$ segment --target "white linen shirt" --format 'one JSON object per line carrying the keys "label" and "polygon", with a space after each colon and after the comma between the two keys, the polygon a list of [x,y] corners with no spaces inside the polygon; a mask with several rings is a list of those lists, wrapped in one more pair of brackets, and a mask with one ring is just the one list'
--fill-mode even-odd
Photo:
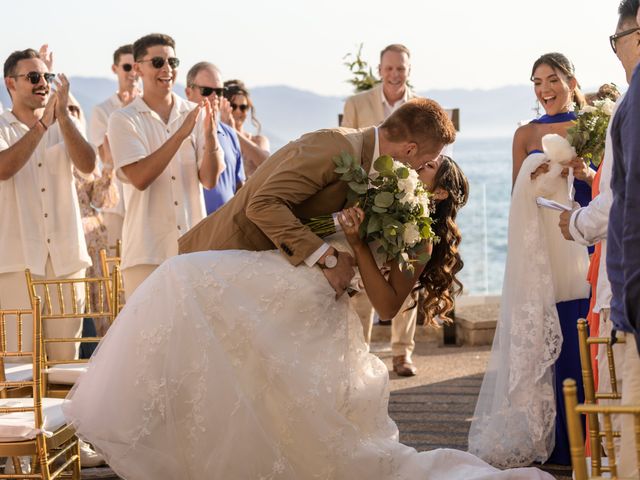
{"label": "white linen shirt", "polygon": [[123,227],[122,269],[144,264],[157,265],[178,253],[178,238],[206,216],[203,195],[198,176],[198,168],[201,163],[204,150],[204,129],[203,125],[204,111],[200,116],[191,134],[183,143],[164,171],[143,191],[136,189],[127,179],[121,168],[134,163],[157,151],[181,126],[185,118],[196,105],[173,94],[173,105],[168,123],[164,123],[157,113],[151,110],[141,97],[137,97],[131,104],[113,113],[109,118],[108,135],[116,170],[124,184],[125,216]]}
{"label": "white linen shirt", "polygon": [[[28,267],[34,275],[45,275],[45,266],[49,255],[56,276],[64,276],[84,269],[91,265],[84,236],[73,173],[73,164],[64,144],[58,123],[53,123],[45,133],[29,160],[13,177],[0,182],[0,273],[19,272]],[[19,141],[30,129],[15,117],[12,112],[7,110],[0,115],[0,151],[7,149]]]}
{"label": "white linen shirt", "polygon": [[[104,138],[107,132],[108,120],[111,114],[115,111],[123,107],[123,105],[116,92],[104,102],[95,106],[92,112],[89,128],[89,141],[97,147],[101,146],[104,142]],[[119,193],[119,200],[116,206],[109,208],[102,208],[101,211],[105,213],[113,213],[124,217],[125,213],[124,204],[124,195],[122,183],[118,178],[114,178],[113,181],[117,188]]]}
{"label": "white linen shirt", "polygon": [[404,97],[399,100],[392,105],[389,103],[384,94],[384,91],[381,87],[380,91],[384,114],[384,119],[388,118],[391,114],[410,99],[409,94],[409,88],[405,87]]}
{"label": "white linen shirt", "polygon": [[585,245],[592,245],[598,242],[602,242],[601,253],[596,291],[596,300],[593,312],[598,313],[604,308],[609,308],[612,294],[606,266],[606,240],[610,208],[613,200],[611,187],[612,166],[614,162],[611,135],[611,128],[613,117],[624,95],[617,100],[606,134],[605,148],[599,187],[599,193],[587,206],[577,209],[572,213],[569,224],[570,233],[576,242]]}

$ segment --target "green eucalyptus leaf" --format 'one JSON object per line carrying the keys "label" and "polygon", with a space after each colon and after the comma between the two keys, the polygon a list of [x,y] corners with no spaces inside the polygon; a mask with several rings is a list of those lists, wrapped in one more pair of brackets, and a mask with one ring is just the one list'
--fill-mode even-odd
{"label": "green eucalyptus leaf", "polygon": [[387,209],[385,208],[381,208],[374,205],[371,207],[372,211],[373,211],[377,213],[386,213],[387,211]]}
{"label": "green eucalyptus leaf", "polygon": [[396,174],[398,178],[403,179],[405,179],[409,177],[409,169],[405,167],[401,167],[396,170]]}
{"label": "green eucalyptus leaf", "polygon": [[374,200],[374,204],[379,207],[383,208],[387,208],[391,206],[394,202],[395,197],[393,193],[384,191],[377,194],[376,195]]}
{"label": "green eucalyptus leaf", "polygon": [[378,172],[382,174],[387,172],[392,171],[393,165],[393,160],[391,156],[387,155],[383,155],[379,157],[374,161],[374,169]]}

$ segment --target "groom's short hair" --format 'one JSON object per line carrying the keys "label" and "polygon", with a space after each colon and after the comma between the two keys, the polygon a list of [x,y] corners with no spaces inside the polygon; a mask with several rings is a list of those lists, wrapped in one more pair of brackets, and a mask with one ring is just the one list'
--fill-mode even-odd
{"label": "groom's short hair", "polygon": [[390,115],[382,124],[380,128],[385,130],[390,141],[395,142],[411,141],[416,143],[420,151],[424,149],[432,148],[434,144],[442,144],[447,145],[454,142],[456,135],[455,127],[444,109],[435,101],[424,98],[414,98],[401,106]]}
{"label": "groom's short hair", "polygon": [[630,21],[636,22],[636,15],[637,17],[640,1],[638,0],[622,0],[619,6],[618,11],[620,19],[619,23],[621,24],[625,22]]}

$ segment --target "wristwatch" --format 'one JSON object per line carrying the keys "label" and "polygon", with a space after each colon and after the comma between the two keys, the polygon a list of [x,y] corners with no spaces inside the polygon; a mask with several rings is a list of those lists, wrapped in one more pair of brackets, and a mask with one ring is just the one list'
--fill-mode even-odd
{"label": "wristwatch", "polygon": [[318,263],[319,267],[322,269],[331,269],[337,266],[338,260],[338,252],[334,250],[334,253],[330,253],[330,254],[324,257],[324,262],[323,264],[319,262]]}

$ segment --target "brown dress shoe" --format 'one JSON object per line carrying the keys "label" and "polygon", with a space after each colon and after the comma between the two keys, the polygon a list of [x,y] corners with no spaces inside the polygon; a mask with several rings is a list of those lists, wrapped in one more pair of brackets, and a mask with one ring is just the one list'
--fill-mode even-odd
{"label": "brown dress shoe", "polygon": [[417,370],[410,359],[404,355],[396,356],[392,357],[393,370],[397,375],[407,377],[414,376],[417,374]]}

